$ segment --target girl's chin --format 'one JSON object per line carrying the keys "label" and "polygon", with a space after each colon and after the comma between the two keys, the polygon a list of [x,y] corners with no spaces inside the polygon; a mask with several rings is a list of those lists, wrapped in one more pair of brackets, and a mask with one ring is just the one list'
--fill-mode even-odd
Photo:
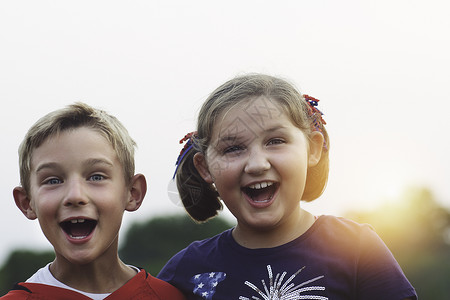
{"label": "girl's chin", "polygon": [[279,229],[280,220],[281,218],[275,215],[271,214],[264,214],[258,213],[260,214],[254,214],[240,221],[238,219],[238,225],[240,224],[242,228],[246,228],[246,231],[251,231],[255,233],[262,233],[266,234],[270,231],[275,231]]}

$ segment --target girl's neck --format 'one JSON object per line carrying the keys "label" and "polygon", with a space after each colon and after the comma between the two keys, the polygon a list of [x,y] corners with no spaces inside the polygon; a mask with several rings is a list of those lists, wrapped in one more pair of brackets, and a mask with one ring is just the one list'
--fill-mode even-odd
{"label": "girl's neck", "polygon": [[97,260],[94,262],[83,265],[73,264],[58,256],[50,266],[50,271],[55,278],[61,282],[75,289],[86,292],[93,293],[109,293],[113,292],[122,286],[134,276],[136,275],[136,271],[133,269],[125,265],[118,257],[114,260],[103,261]]}
{"label": "girl's neck", "polygon": [[236,242],[242,246],[250,249],[265,248],[273,248],[287,243],[297,238],[303,234],[312,226],[315,221],[315,217],[307,211],[300,209],[293,221],[287,224],[284,223],[269,229],[256,229],[238,224],[233,230],[232,235]]}

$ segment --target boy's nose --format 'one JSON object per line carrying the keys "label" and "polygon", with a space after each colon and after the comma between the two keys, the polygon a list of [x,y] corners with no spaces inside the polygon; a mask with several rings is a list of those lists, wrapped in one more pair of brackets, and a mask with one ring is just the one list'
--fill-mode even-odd
{"label": "boy's nose", "polygon": [[258,175],[259,175],[270,169],[271,165],[268,159],[265,154],[263,149],[260,149],[256,150],[250,151],[245,167],[244,171],[249,174]]}
{"label": "boy's nose", "polygon": [[67,189],[64,201],[64,205],[67,206],[75,206],[84,205],[88,203],[89,201],[87,196],[85,193],[83,185],[80,181],[81,180],[71,180],[66,182],[66,185]]}

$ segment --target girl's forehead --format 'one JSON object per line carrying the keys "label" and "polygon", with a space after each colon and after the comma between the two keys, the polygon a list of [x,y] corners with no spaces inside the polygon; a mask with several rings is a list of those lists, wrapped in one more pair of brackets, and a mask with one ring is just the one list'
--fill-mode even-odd
{"label": "girl's forehead", "polygon": [[272,119],[279,117],[284,113],[284,109],[278,101],[264,95],[260,96],[246,98],[229,107],[222,112],[217,119],[218,122],[222,122],[225,120],[233,119],[234,116],[238,114],[248,117],[255,122],[259,122]]}
{"label": "girl's forehead", "polygon": [[267,96],[260,96],[256,97],[252,97],[246,98],[222,111],[219,115],[214,125],[219,125],[220,128],[225,124],[231,124],[240,120],[244,119],[248,122],[255,123],[260,126],[264,127],[265,123],[279,118],[285,115],[285,111],[279,102]]}
{"label": "girl's forehead", "polygon": [[257,134],[257,132],[266,130],[270,127],[275,125],[280,122],[290,121],[282,106],[277,101],[265,96],[259,96],[246,99],[223,111],[218,117],[213,127],[213,138],[228,136],[236,136],[248,133],[253,134]]}

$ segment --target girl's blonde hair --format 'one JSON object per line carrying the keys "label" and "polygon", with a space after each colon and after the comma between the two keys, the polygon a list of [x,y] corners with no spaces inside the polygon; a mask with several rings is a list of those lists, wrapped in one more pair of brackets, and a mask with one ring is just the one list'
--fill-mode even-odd
{"label": "girl's blonde hair", "polygon": [[308,138],[313,130],[319,130],[324,138],[324,145],[321,158],[317,165],[308,169],[305,189],[301,200],[312,201],[319,197],[325,188],[329,171],[329,158],[328,153],[330,145],[329,138],[319,112],[313,112],[305,99],[290,83],[283,79],[263,74],[250,74],[231,79],[216,89],[205,101],[199,112],[196,135],[191,138],[192,147],[185,153],[180,162],[176,173],[177,185],[181,199],[187,211],[194,220],[201,222],[215,216],[222,207],[218,193],[212,185],[205,182],[196,169],[193,162],[194,153],[200,152],[206,155],[206,149],[210,145],[212,133],[216,120],[220,114],[241,101],[252,97],[265,96],[279,104],[291,120],[293,124],[303,131]]}
{"label": "girl's blonde hair", "polygon": [[120,121],[115,117],[102,110],[96,109],[84,103],[78,102],[67,107],[50,113],[38,120],[28,131],[19,147],[19,157],[20,179],[22,187],[28,192],[30,188],[30,179],[32,155],[34,150],[40,146],[49,138],[55,136],[64,131],[84,127],[92,129],[98,132],[108,140],[114,149],[123,168],[125,179],[128,184],[134,175],[135,170],[134,153],[136,144]]}

